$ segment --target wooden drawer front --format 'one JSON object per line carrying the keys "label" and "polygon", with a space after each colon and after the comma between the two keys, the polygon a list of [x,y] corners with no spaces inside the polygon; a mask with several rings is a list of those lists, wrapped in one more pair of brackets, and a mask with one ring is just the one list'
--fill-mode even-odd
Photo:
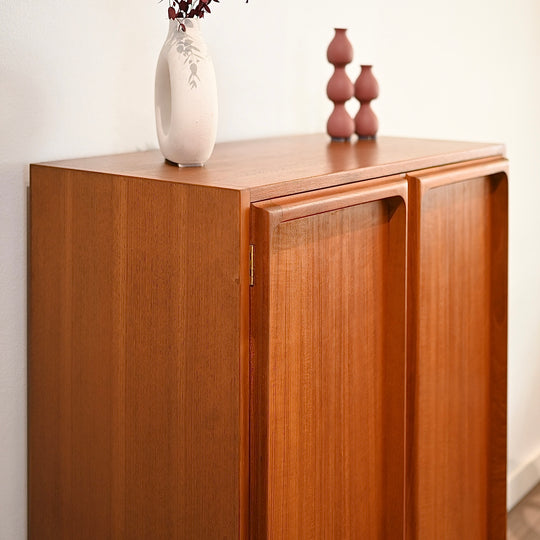
{"label": "wooden drawer front", "polygon": [[409,322],[408,449],[409,461],[408,538],[422,540],[426,538],[472,540],[505,538],[506,358],[507,246],[507,181],[504,160],[498,159],[465,166],[455,166],[423,172],[410,177],[410,222],[418,226],[410,228],[409,254]]}
{"label": "wooden drawer front", "polygon": [[406,183],[400,178],[365,183],[253,205],[256,283],[252,290],[252,335],[255,353],[252,361],[251,502],[251,533],[253,538],[344,539],[394,539],[403,537],[405,332],[406,206]]}

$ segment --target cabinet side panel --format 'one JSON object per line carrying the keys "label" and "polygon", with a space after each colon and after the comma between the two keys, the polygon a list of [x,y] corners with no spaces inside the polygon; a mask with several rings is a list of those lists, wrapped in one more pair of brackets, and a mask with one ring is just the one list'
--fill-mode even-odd
{"label": "cabinet side panel", "polygon": [[33,170],[31,193],[31,258],[29,403],[29,480],[30,538],[148,538],[237,538],[239,533],[239,385],[240,317],[239,193],[69,171],[60,172],[50,167]]}
{"label": "cabinet side panel", "polygon": [[419,220],[411,242],[411,290],[409,403],[414,413],[409,422],[410,465],[409,479],[412,483],[409,512],[409,538],[455,538],[475,540],[505,538],[505,488],[504,483],[506,436],[506,238],[506,190],[499,174],[432,187],[425,186],[422,179],[412,179],[414,196],[411,201],[413,220]]}

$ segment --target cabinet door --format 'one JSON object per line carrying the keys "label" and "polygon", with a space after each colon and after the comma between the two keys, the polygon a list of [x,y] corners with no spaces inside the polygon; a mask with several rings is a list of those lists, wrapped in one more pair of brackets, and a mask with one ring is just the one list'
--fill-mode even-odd
{"label": "cabinet door", "polygon": [[252,206],[253,237],[255,266],[252,305],[250,521],[252,539],[403,539],[404,483],[404,428],[407,184],[402,178],[390,178],[258,203]]}
{"label": "cabinet door", "polygon": [[470,540],[504,539],[506,534],[505,484],[506,480],[507,232],[507,194],[506,161],[498,159],[423,171],[409,177],[409,252],[408,433],[408,539]]}

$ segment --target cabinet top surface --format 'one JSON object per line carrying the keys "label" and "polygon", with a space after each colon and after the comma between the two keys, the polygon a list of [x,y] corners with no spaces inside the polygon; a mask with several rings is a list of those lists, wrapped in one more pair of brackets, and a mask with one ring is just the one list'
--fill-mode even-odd
{"label": "cabinet top surface", "polygon": [[476,159],[504,155],[505,150],[502,144],[477,143],[390,137],[380,137],[375,140],[361,140],[349,143],[331,142],[326,134],[317,134],[221,143],[216,145],[213,155],[204,168],[182,168],[166,163],[158,150],[69,160],[38,164],[43,166],[178,183],[213,187],[247,192],[251,201],[255,201],[416,170]]}

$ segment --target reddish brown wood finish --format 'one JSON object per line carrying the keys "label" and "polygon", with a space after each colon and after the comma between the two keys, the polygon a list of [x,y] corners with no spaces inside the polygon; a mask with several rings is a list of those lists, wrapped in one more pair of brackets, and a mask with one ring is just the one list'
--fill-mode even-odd
{"label": "reddish brown wood finish", "polygon": [[506,446],[507,200],[506,162],[500,159],[424,171],[410,176],[409,283],[408,417],[407,536],[410,540],[430,538],[470,540],[496,540],[506,538]]}
{"label": "reddish brown wood finish", "polygon": [[203,168],[179,168],[165,164],[159,151],[152,151],[55,162],[47,165],[59,167],[188,184],[241,190],[248,192],[251,202],[380,177],[403,173],[424,168],[500,155],[505,151],[501,144],[478,143],[385,137],[349,144],[331,143],[327,135],[315,134],[217,144],[209,163]]}
{"label": "reddish brown wood finish", "polygon": [[405,343],[405,293],[406,183],[394,178],[255,204],[253,211],[253,231],[257,265],[252,307],[254,351],[252,365],[251,537],[256,539],[311,538],[397,539],[403,536]]}
{"label": "reddish brown wood finish", "polygon": [[[330,144],[323,135],[220,144],[207,168],[186,170],[165,165],[159,153],[150,152],[36,165],[31,171],[29,382],[29,539],[296,539],[335,538],[432,540],[500,540],[505,532],[506,400],[507,177],[502,145],[385,138],[353,144]],[[249,240],[255,244],[254,288],[249,288]]]}
{"label": "reddish brown wood finish", "polygon": [[247,521],[247,385],[247,292],[248,288],[246,218],[238,192],[38,167],[32,170],[31,197],[30,355],[29,370],[29,537],[41,540],[127,538],[238,538]]}

